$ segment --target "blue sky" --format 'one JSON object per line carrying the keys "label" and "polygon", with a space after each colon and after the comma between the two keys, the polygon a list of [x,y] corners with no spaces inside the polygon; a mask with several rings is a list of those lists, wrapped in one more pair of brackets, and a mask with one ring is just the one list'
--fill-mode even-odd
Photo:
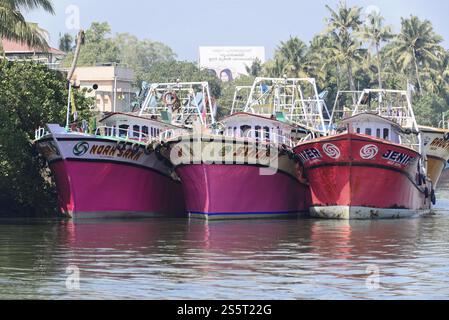
{"label": "blue sky", "polygon": [[[54,0],[56,12],[55,17],[35,10],[26,14],[28,20],[35,22],[50,32],[52,44],[56,46],[59,34],[67,32],[75,35],[76,31],[67,28],[66,21],[68,16],[65,12],[68,6],[75,5],[79,10],[81,28],[88,28],[92,21],[108,21],[114,33],[127,32],[136,36],[166,43],[177,53],[179,59],[196,61],[198,53],[198,47],[202,45],[247,45],[266,46],[268,59],[281,40],[287,40],[291,34],[309,42],[313,35],[324,30],[324,20],[328,15],[325,4],[335,7],[339,0],[270,0],[128,0],[124,1],[104,0]],[[437,32],[445,38],[444,46],[449,49],[449,1],[443,0],[347,0],[348,5],[356,5],[379,10],[385,16],[387,23],[393,26],[394,30],[399,30],[401,16],[406,17],[412,14],[431,20]]]}

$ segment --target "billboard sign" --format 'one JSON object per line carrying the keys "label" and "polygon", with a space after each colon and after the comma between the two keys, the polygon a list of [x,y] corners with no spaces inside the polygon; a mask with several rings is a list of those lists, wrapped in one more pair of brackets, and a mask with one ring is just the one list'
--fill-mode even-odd
{"label": "billboard sign", "polygon": [[226,82],[233,80],[241,75],[247,75],[246,67],[251,67],[254,61],[258,58],[263,64],[265,61],[265,47],[204,47],[200,47],[199,52],[200,56],[199,60],[200,68],[208,70],[222,80]]}

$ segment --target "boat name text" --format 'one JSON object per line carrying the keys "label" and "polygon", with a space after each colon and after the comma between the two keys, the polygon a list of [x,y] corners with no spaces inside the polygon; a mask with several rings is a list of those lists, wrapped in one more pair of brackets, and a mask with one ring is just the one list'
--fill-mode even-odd
{"label": "boat name text", "polygon": [[382,158],[405,166],[408,166],[415,158],[412,157],[406,154],[398,152],[391,150],[389,150],[384,154]]}

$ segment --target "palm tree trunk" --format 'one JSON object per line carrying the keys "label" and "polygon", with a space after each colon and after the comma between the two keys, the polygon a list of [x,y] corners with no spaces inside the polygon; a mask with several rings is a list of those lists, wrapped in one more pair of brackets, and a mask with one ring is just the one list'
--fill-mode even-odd
{"label": "palm tree trunk", "polygon": [[[351,92],[352,91],[356,91],[356,87],[355,86],[353,74],[352,65],[351,61],[349,61],[347,62],[348,74],[348,78]],[[352,99],[353,97],[353,103],[355,106],[357,102],[357,98],[355,93],[354,92]]]}
{"label": "palm tree trunk", "polygon": [[377,61],[378,73],[378,77],[379,89],[383,90],[382,80],[381,59],[379,45],[379,43],[376,43],[376,47]]}
{"label": "palm tree trunk", "polygon": [[416,76],[419,88],[419,92],[421,96],[423,92],[421,84],[420,77],[419,69],[417,61],[415,48],[413,48],[413,57],[415,68]]}

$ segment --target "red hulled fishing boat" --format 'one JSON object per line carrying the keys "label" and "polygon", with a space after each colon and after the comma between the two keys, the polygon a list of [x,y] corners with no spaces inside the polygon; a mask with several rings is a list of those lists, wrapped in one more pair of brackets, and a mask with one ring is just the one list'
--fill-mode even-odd
{"label": "red hulled fishing boat", "polygon": [[[310,214],[314,217],[336,219],[370,219],[407,217],[429,212],[434,195],[432,183],[426,176],[425,162],[422,156],[422,146],[421,137],[407,93],[402,91],[384,90],[366,90],[360,93],[350,93],[350,97],[341,104],[342,94],[338,94],[332,121],[335,132],[329,136],[300,144],[293,150],[301,159],[304,166],[305,175],[309,183],[311,195]],[[351,107],[345,107],[351,99],[358,102]]]}

